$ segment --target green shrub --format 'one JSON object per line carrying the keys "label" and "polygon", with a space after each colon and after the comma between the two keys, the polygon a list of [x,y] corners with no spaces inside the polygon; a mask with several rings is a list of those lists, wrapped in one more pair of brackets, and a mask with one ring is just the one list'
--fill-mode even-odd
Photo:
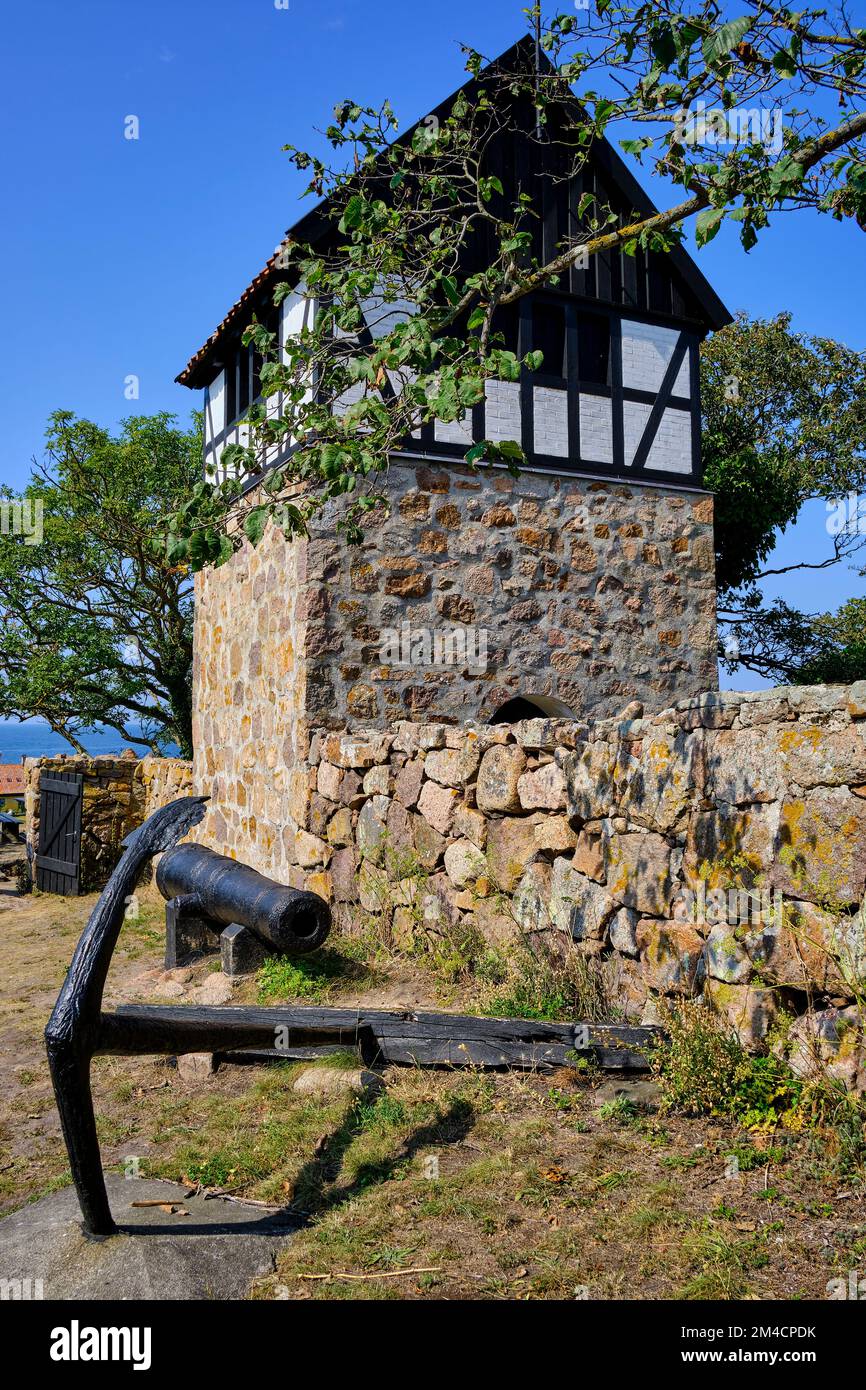
{"label": "green shrub", "polygon": [[690,1115],[724,1115],[736,1120],[749,1129],[775,1125],[781,1116],[791,1116],[800,1104],[805,1085],[781,1062],[771,1056],[758,1056],[747,1053],[731,1030],[726,1029],[717,1017],[698,1001],[685,1001],[674,1009],[669,1007],[663,1021],[669,1037],[652,1052],[651,1068],[662,1090],[662,1108]]}
{"label": "green shrub", "polygon": [[663,1109],[674,1110],[687,1115],[722,1114],[729,1112],[730,1100],[735,1089],[745,1053],[736,1038],[721,1028],[717,1019],[697,1001],[686,1001],[676,1009],[667,1009],[662,1021],[668,1034],[667,1040],[656,1047],[651,1054],[651,1069],[661,1088]]}
{"label": "green shrub", "polygon": [[534,953],[526,944],[499,959],[499,969],[495,970],[489,951],[484,958],[485,979],[498,986],[495,992],[482,999],[480,1006],[482,1012],[490,1016],[523,1018],[544,1021],[610,1022],[619,1020],[621,1014],[617,1007],[608,981],[606,965],[570,949],[562,959]]}

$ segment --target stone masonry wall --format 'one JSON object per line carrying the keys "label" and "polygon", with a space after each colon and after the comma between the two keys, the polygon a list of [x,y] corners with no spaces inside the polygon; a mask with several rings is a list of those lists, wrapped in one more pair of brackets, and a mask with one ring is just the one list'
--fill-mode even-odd
{"label": "stone masonry wall", "polygon": [[[281,877],[295,862],[295,834],[304,827],[307,747],[315,729],[391,728],[400,719],[421,718],[456,725],[472,718],[485,721],[513,696],[543,697],[557,712],[592,718],[613,714],[633,697],[654,709],[716,685],[712,498],[701,493],[526,473],[516,480],[501,471],[472,472],[463,465],[440,469],[393,466],[389,479],[391,513],[369,519],[363,545],[349,548],[336,535],[330,513],[310,541],[287,542],[273,525],[255,550],[247,543],[226,565],[197,576],[194,740],[197,789],[212,796],[211,810],[198,835]],[[446,634],[483,632],[488,648],[483,669],[465,662],[430,664],[424,655],[404,667],[381,650],[387,634]]]}
{"label": "stone masonry wall", "polygon": [[[368,527],[362,547],[351,549],[324,535],[314,543],[319,577],[306,628],[307,712],[312,724],[333,727],[385,726],[398,719],[489,720],[501,704],[516,695],[550,697],[579,718],[611,715],[632,697],[656,707],[715,685],[715,595],[711,497],[703,494],[526,473],[515,479],[501,471],[393,467],[389,483],[393,501],[388,515]],[[414,632],[444,632],[456,627],[486,634],[486,670],[463,664],[433,666],[415,660],[404,670],[381,658],[382,635],[405,626]]]}
{"label": "stone masonry wall", "polygon": [[[700,993],[753,1046],[771,1039],[804,1071],[819,1050],[849,1084],[866,1087],[860,1008],[866,986],[863,891],[866,886],[866,681],[852,687],[793,688],[749,694],[713,693],[646,716],[636,702],[620,718],[591,725],[540,718],[510,726],[456,726],[402,722],[392,732],[316,733],[310,745],[307,814],[294,842],[297,867],[288,869],[288,880],[323,893],[350,922],[363,920],[385,938],[407,943],[417,933],[472,929],[495,947],[526,940],[537,950],[557,954],[568,948],[603,961],[617,1001],[633,1020],[656,1021],[659,998]],[[775,1037],[785,1014],[796,1018],[784,1042]]]}
{"label": "stone masonry wall", "polygon": [[192,764],[179,759],[150,757],[140,759],[130,750],[124,755],[88,757],[76,755],[26,759],[25,830],[27,844],[35,855],[38,844],[40,812],[39,778],[42,772],[69,772],[83,774],[81,865],[81,884],[84,891],[103,886],[120,856],[121,841],[157,808],[178,797],[190,794],[192,785]]}
{"label": "stone masonry wall", "polygon": [[271,526],[257,549],[247,544],[225,566],[196,575],[196,621],[193,681],[193,742],[196,791],[211,796],[206,818],[196,831],[196,838],[278,877],[294,859],[294,840],[304,818],[308,737],[306,713],[307,671],[304,643],[308,614],[315,614],[322,574],[316,545],[289,543]]}

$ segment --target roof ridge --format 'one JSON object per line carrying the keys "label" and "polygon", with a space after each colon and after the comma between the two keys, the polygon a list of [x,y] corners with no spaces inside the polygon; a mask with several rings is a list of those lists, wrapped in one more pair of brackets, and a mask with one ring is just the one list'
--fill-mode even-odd
{"label": "roof ridge", "polygon": [[[242,311],[275,271],[288,268],[280,262],[291,241],[298,240],[298,229],[308,222],[321,217],[328,200],[322,199],[288,228],[273,254],[230,308],[217,326],[176,377],[176,382],[194,389],[206,383],[196,380],[197,369],[203,364],[212,348],[225,333],[231,330]],[[695,296],[705,309],[712,326],[717,328],[733,318],[688,252],[676,244],[667,254]],[[605,136],[593,143],[593,152],[638,211],[649,216],[658,211],[652,199]],[[508,66],[535,49],[534,36],[527,32],[496,57],[487,61],[477,76],[472,75],[398,136],[395,143],[406,141],[430,114],[436,114],[455,100],[460,93],[498,66]],[[550,74],[558,74],[558,69],[543,49],[540,55]],[[569,87],[562,99],[565,103],[570,98],[576,108],[583,111],[578,99]],[[466,45],[461,45],[464,53],[471,51]]]}

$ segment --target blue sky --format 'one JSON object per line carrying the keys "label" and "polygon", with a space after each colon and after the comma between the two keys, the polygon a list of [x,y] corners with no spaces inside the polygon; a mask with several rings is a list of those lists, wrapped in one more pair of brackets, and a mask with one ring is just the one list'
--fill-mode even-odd
{"label": "blue sky", "polygon": [[[285,10],[270,0],[152,0],[138,5],[115,0],[44,0],[6,8],[4,81],[0,93],[6,215],[0,222],[0,245],[6,325],[0,391],[5,447],[0,479],[17,487],[25,480],[51,410],[62,406],[110,426],[128,413],[169,410],[185,416],[197,400],[173,379],[263,263],[299,211],[300,182],[280,148],[286,141],[313,145],[335,102],[346,95],[373,104],[389,96],[405,124],[423,114],[463,80],[461,40],[493,57],[524,31],[520,0],[440,0],[428,6],[405,0],[289,0]],[[863,278],[864,235],[854,226],[807,215],[782,216],[747,257],[728,228],[699,257],[699,263],[729,307],[762,316],[790,308],[798,330],[836,337],[854,348],[866,349]],[[863,586],[853,571],[838,570],[785,583],[785,594],[813,610],[834,606]],[[817,508],[784,538],[773,562],[826,554],[823,508]],[[124,399],[124,380],[131,373],[140,378],[140,399],[134,406]],[[132,114],[140,120],[140,139],[124,139],[124,120]],[[663,205],[666,194],[638,171],[652,195]],[[864,0],[851,6],[855,22],[866,22]],[[737,685],[755,685],[748,673]]]}

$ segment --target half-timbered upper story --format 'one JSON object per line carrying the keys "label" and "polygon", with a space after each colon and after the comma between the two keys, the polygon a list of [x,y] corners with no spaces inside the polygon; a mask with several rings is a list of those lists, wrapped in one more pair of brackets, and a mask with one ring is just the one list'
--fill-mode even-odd
{"label": "half-timbered upper story", "polygon": [[[519,356],[540,349],[545,359],[540,371],[523,370],[520,381],[488,381],[485,400],[455,423],[429,422],[406,442],[402,457],[421,460],[461,459],[477,440],[520,441],[532,469],[558,473],[580,473],[697,486],[701,485],[699,347],[703,337],[732,318],[686,251],[676,246],[668,252],[609,250],[578,260],[556,284],[528,295],[498,317],[496,326]],[[656,209],[609,142],[597,140],[579,173],[558,168],[568,141],[556,138],[580,117],[580,107],[564,102],[556,114],[546,148],[530,137],[531,109],[522,135],[520,117],[490,143],[485,157],[509,198],[522,191],[533,199],[533,253],[548,262],[562,246],[578,237],[590,193],[596,207],[610,207],[623,222]],[[180,383],[205,392],[205,464],[211,475],[220,476],[220,456],[228,444],[246,442],[245,413],[261,397],[256,354],[240,338],[253,316],[279,335],[280,348],[314,318],[318,304],[298,284],[277,309],[272,302],[275,285],[286,278],[284,244],[327,236],[328,219],[320,207],[298,223],[177,379]],[[499,66],[526,60],[525,42],[496,60]],[[446,115],[455,99],[451,96],[433,114]],[[270,413],[281,410],[279,396],[266,402]],[[275,446],[266,464],[281,460]]]}

